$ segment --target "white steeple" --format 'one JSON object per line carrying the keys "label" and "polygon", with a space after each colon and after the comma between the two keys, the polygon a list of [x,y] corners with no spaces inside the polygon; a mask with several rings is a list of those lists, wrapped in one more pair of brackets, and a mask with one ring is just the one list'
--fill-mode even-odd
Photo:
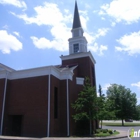
{"label": "white steeple", "polygon": [[87,41],[85,37],[83,35],[84,32],[82,28],[80,19],[78,9],[77,3],[75,0],[75,8],[74,13],[73,26],[71,31],[72,33],[72,38],[71,38],[67,41],[69,41],[69,54],[73,54],[83,52],[87,52]]}

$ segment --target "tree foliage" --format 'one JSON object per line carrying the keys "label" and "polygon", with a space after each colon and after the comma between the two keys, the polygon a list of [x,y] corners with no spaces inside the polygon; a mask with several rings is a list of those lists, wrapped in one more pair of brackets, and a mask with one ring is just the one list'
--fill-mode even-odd
{"label": "tree foliage", "polygon": [[115,114],[117,118],[122,120],[122,125],[124,125],[124,124],[123,120],[129,118],[133,118],[135,116],[136,112],[136,102],[137,104],[136,94],[131,92],[132,91],[128,88],[125,88],[125,86],[114,84],[113,84],[109,87],[108,87],[107,91],[107,95],[108,101],[111,101],[112,103],[112,104],[109,109],[110,111],[114,110],[115,112]]}
{"label": "tree foliage", "polygon": [[97,109],[96,99],[97,95],[96,96],[96,91],[95,87],[92,87],[90,83],[90,80],[87,76],[85,79],[85,84],[82,91],[78,94],[78,98],[75,102],[75,103],[72,104],[72,108],[75,109],[76,113],[77,114],[73,115],[74,120],[77,121],[77,120],[96,119],[96,115]]}
{"label": "tree foliage", "polygon": [[82,120],[89,120],[90,124],[90,136],[92,132],[91,127],[92,120],[95,120],[97,117],[97,111],[98,113],[97,108],[98,110],[97,102],[97,98],[96,91],[95,87],[91,86],[90,80],[87,76],[85,79],[85,83],[82,91],[78,94],[78,98],[75,102],[75,103],[72,104],[72,108],[74,109],[76,113],[73,117],[75,121]]}
{"label": "tree foliage", "polygon": [[138,120],[140,120],[140,104],[136,106],[136,112],[133,118],[133,119]]}
{"label": "tree foliage", "polygon": [[102,95],[102,88],[100,84],[99,83],[99,88],[98,93],[99,91],[99,97],[103,96]]}
{"label": "tree foliage", "polygon": [[107,99],[104,94],[103,94],[101,85],[99,85],[99,91],[98,89],[99,94],[98,101],[98,118],[101,122],[101,129],[102,127],[102,120],[111,119],[115,118],[115,114],[114,110],[110,111],[109,109],[112,104],[112,101],[110,100],[111,101],[107,100]]}

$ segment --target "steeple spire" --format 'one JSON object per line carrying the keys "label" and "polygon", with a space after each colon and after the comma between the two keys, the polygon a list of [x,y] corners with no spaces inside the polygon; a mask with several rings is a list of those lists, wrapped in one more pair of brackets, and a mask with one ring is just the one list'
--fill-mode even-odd
{"label": "steeple spire", "polygon": [[75,6],[74,15],[73,24],[73,28],[72,29],[78,28],[81,27],[81,23],[78,10],[77,1],[75,1]]}
{"label": "steeple spire", "polygon": [[72,55],[70,54],[75,54],[80,53],[87,52],[87,41],[85,37],[83,35],[84,32],[82,28],[80,19],[78,10],[77,1],[75,1],[75,7],[74,11],[73,26],[71,31],[72,33],[72,38],[69,39],[69,54]]}

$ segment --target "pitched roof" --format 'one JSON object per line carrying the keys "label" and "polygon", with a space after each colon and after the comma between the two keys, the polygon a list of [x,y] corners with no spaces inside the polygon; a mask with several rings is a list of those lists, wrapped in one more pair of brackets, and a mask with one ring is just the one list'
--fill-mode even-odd
{"label": "pitched roof", "polygon": [[75,6],[74,15],[73,24],[73,28],[72,26],[73,29],[81,27],[81,23],[78,10],[77,1],[75,1]]}
{"label": "pitched roof", "polygon": [[0,63],[0,70],[5,70],[10,72],[15,71],[15,70],[5,65]]}

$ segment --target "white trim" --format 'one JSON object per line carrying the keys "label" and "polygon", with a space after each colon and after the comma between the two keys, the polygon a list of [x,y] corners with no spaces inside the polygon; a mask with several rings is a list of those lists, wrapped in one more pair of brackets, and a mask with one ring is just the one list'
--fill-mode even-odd
{"label": "white trim", "polygon": [[90,57],[90,58],[94,65],[95,63],[96,65],[96,62],[90,51],[88,52],[78,53],[70,54],[72,55],[61,56],[59,57],[63,60],[66,60],[79,58],[86,57]]}
{"label": "white trim", "polygon": [[78,37],[69,38],[68,40],[70,45],[72,43],[73,44],[74,43],[78,43],[79,41],[80,45],[82,43],[86,44],[85,43],[87,44],[88,43],[85,37],[86,36],[76,36]]}
{"label": "white trim", "polygon": [[84,78],[76,77],[76,84],[80,85],[84,85]]}
{"label": "white trim", "polygon": [[76,30],[82,30],[84,32],[83,28],[81,27],[77,27],[79,28],[75,28],[70,31],[72,32]]}
{"label": "white trim", "polygon": [[1,122],[0,131],[0,135],[2,135],[2,134],[3,128],[2,130],[3,126],[3,122],[4,116],[5,104],[6,94],[7,84],[8,72],[6,72],[5,83],[4,89],[3,100],[2,111],[1,118]]}
{"label": "white trim", "polygon": [[[70,68],[68,68],[65,70],[60,69],[55,67],[56,66],[45,66],[47,67],[42,67],[29,69],[23,70],[14,71],[9,73],[8,78],[10,80],[19,79],[26,78],[35,77],[39,76],[52,75],[59,79],[59,80],[63,80],[67,79],[68,76],[68,79],[72,80],[73,74],[73,70]],[[3,70],[4,71],[0,71],[0,79],[1,79],[5,78],[5,71]]]}
{"label": "white trim", "polygon": [[6,77],[6,73],[7,71],[6,70],[2,70],[1,72],[0,70],[0,79],[4,79]]}
{"label": "white trim", "polygon": [[47,133],[47,137],[51,136],[50,135],[50,75],[49,73],[48,82],[48,120]]}
{"label": "white trim", "polygon": [[18,79],[26,78],[39,76],[48,75],[49,75],[51,71],[50,70],[50,69],[52,66],[48,67],[43,67],[28,69],[16,71],[11,73],[8,78],[11,80]]}
{"label": "white trim", "polygon": [[5,70],[10,72],[15,71],[15,70],[5,65],[0,63],[0,70]]}
{"label": "white trim", "polygon": [[67,136],[69,136],[69,92],[68,79],[66,80],[67,86]]}

